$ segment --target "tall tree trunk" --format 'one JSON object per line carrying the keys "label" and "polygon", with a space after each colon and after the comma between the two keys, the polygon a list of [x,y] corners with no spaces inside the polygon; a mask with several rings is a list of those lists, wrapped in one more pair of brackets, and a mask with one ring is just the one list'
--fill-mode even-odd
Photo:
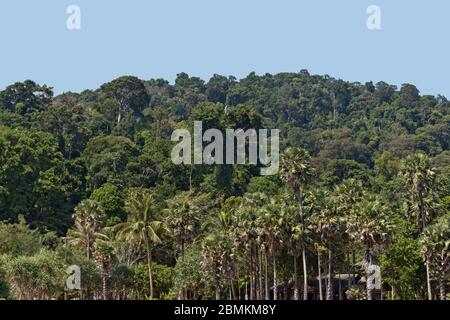
{"label": "tall tree trunk", "polygon": [[[366,276],[366,282],[367,296],[367,300],[373,300],[373,290],[371,285],[369,285],[369,279],[371,275],[369,273],[369,267],[367,267]],[[366,261],[370,267],[372,264],[371,248],[367,247],[365,255]]]}
{"label": "tall tree trunk", "polygon": [[278,290],[277,285],[278,287],[277,276],[276,263],[276,259],[273,243],[272,245],[272,249],[273,275],[273,298],[274,300],[278,300]]}
{"label": "tall tree trunk", "polygon": [[323,300],[322,280],[321,267],[321,255],[319,251],[318,252],[318,275],[319,293],[319,299],[322,300]]}
{"label": "tall tree trunk", "polygon": [[[425,208],[422,191],[420,190],[418,191],[419,199],[419,215],[420,221],[418,222],[422,232],[424,231],[426,227]],[[428,257],[425,257],[426,270],[427,282],[427,292],[428,300],[433,300],[431,285],[430,272],[429,260]]]}
{"label": "tall tree trunk", "polygon": [[268,254],[266,249],[264,250],[265,262],[265,300],[270,300],[270,293],[269,284],[268,269],[268,265],[269,263],[268,258]]}
{"label": "tall tree trunk", "polygon": [[297,260],[297,256],[296,255],[292,256],[294,257],[294,300],[298,300],[300,299],[299,294],[298,274]]}
{"label": "tall tree trunk", "polygon": [[[86,246],[86,250],[87,260],[90,261],[91,257],[91,239],[88,231],[86,242],[87,240]],[[92,291],[90,286],[88,283],[86,290],[86,300],[90,300],[92,296]]]}
{"label": "tall tree trunk", "polygon": [[303,270],[303,283],[304,281],[303,290],[303,300],[308,300],[308,279],[307,270],[306,251],[305,247],[303,244],[302,251]]}
{"label": "tall tree trunk", "polygon": [[[302,244],[302,253],[303,273],[303,298],[304,300],[308,300],[308,285],[307,268],[306,253],[306,249],[304,244]],[[302,199],[302,190],[301,186],[299,186],[298,191],[298,203],[300,214],[300,218],[303,229],[305,227],[304,220],[303,206]]]}
{"label": "tall tree trunk", "polygon": [[217,300],[221,300],[220,283],[219,272],[220,272],[218,267],[216,262],[215,264],[214,270],[215,272],[215,299]]}
{"label": "tall tree trunk", "polygon": [[258,245],[256,249],[257,271],[257,276],[258,280],[257,285],[257,298],[258,300],[262,300],[263,295],[262,294],[263,287],[262,270],[262,262],[261,251]]}
{"label": "tall tree trunk", "polygon": [[342,292],[342,288],[341,277],[339,274],[338,287],[338,294],[339,300],[343,300]]}
{"label": "tall tree trunk", "polygon": [[239,281],[240,277],[240,272],[238,267],[237,269],[235,265],[236,274],[237,278],[237,289],[238,299],[240,302],[241,298],[241,289]]}
{"label": "tall tree trunk", "polygon": [[431,285],[430,272],[429,260],[428,257],[425,257],[426,271],[427,288],[427,292],[428,300],[433,300]]}
{"label": "tall tree trunk", "polygon": [[250,288],[250,294],[249,298],[250,300],[254,300],[254,294],[253,275],[253,252],[252,245],[250,246],[249,261],[249,276],[250,284],[249,282]]}
{"label": "tall tree trunk", "polygon": [[152,271],[152,255],[150,245],[150,240],[148,239],[146,239],[147,257],[148,270],[149,280],[150,298],[150,300],[153,300],[154,294],[153,286]]}
{"label": "tall tree trunk", "polygon": [[[182,238],[181,243],[181,252],[182,262],[186,261],[185,260],[185,240],[186,239]],[[181,299],[183,300],[187,300],[187,290],[184,288],[182,288],[181,291]]]}
{"label": "tall tree trunk", "polygon": [[445,301],[446,299],[446,291],[445,274],[444,267],[445,269],[444,262],[445,261],[441,261],[439,265],[438,271],[439,275],[438,274],[439,278],[438,280],[439,282],[439,297],[441,301]]}
{"label": "tall tree trunk", "polygon": [[289,279],[286,277],[284,277],[284,281],[283,294],[283,300],[287,301],[288,299],[289,301],[289,295],[288,291],[290,290],[288,290],[289,284]]}
{"label": "tall tree trunk", "polygon": [[236,294],[235,287],[233,281],[233,277],[230,277],[230,282],[231,298],[232,300],[236,300]]}
{"label": "tall tree trunk", "polygon": [[333,287],[332,268],[332,250],[330,249],[328,249],[328,272],[327,291],[327,300],[333,300],[334,297],[333,290],[334,292]]}
{"label": "tall tree trunk", "polygon": [[103,300],[107,300],[108,299],[107,290],[107,271],[105,267],[103,267],[102,274],[102,294]]}

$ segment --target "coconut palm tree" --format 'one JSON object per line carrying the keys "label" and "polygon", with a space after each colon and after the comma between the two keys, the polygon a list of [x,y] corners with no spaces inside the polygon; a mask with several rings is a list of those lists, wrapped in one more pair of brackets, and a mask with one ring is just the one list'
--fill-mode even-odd
{"label": "coconut palm tree", "polygon": [[[433,213],[433,205],[436,203],[433,200],[433,191],[435,179],[435,173],[430,160],[425,154],[417,153],[410,156],[404,161],[401,174],[408,188],[410,197],[407,209],[409,216],[415,220],[420,232],[423,232],[432,219]],[[427,289],[428,299],[432,301],[432,296],[430,278],[429,260],[425,257],[425,261],[427,277]]]}
{"label": "coconut palm tree", "polygon": [[434,264],[437,271],[439,287],[439,296],[440,300],[446,300],[446,285],[445,280],[450,268],[450,214],[441,217],[433,224],[427,227],[424,231],[420,241],[424,255],[430,263]]}
{"label": "coconut palm tree", "polygon": [[114,229],[118,238],[122,238],[134,243],[144,243],[147,261],[149,280],[150,299],[153,299],[154,293],[152,271],[152,252],[154,248],[154,245],[160,243],[162,235],[165,233],[166,229],[160,217],[161,208],[154,196],[147,191],[138,189],[131,191],[125,205],[125,209],[128,214],[128,220],[115,226]]}
{"label": "coconut palm tree", "polygon": [[[282,180],[296,193],[299,210],[299,220],[304,230],[305,228],[304,220],[305,221],[303,206],[303,186],[308,182],[312,175],[312,170],[310,162],[310,156],[306,150],[298,148],[289,148],[282,154],[281,161],[281,166],[280,175]],[[307,300],[308,296],[307,271],[306,251],[306,247],[303,245],[301,249],[302,254],[304,286],[304,300]]]}

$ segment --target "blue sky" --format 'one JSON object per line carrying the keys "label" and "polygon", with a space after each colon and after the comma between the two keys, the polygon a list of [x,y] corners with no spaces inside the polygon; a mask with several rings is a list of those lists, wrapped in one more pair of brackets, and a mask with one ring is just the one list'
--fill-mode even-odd
{"label": "blue sky", "polygon": [[[121,75],[135,75],[143,79],[162,78],[173,81],[178,73],[183,71],[207,80],[213,74],[234,75],[240,79],[253,70],[258,73],[296,72],[307,68],[311,73],[324,74],[350,81],[384,81],[399,85],[403,83],[414,83],[423,94],[443,94],[450,98],[450,0],[415,1],[411,0],[219,0],[42,0],[1,0],[0,5],[0,89],[16,81],[30,79],[53,86],[57,93],[97,88],[101,84]],[[82,29],[70,32],[66,27],[66,8],[71,4],[79,5],[82,13]],[[367,8],[371,3],[381,7],[382,30],[372,32],[366,28]]]}

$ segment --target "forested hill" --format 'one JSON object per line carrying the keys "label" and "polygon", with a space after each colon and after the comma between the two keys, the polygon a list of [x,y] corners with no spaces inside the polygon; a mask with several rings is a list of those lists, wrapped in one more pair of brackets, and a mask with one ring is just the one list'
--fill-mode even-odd
{"label": "forested hill", "polygon": [[306,148],[313,158],[316,186],[332,187],[349,178],[359,178],[370,188],[378,190],[397,173],[398,160],[418,151],[426,153],[441,174],[449,170],[450,102],[443,96],[421,96],[415,85],[405,84],[401,88],[385,83],[352,83],[325,76],[311,75],[303,69],[298,73],[267,74],[260,76],[252,73],[243,79],[215,75],[208,81],[182,73],[178,75],[174,85],[163,79],[142,80],[128,76],[119,78],[103,85],[99,89],[53,96],[52,88],[30,81],[12,84],[0,92],[0,220],[17,221],[20,214],[32,226],[64,233],[71,226],[74,207],[81,201],[88,198],[103,202],[110,224],[125,219],[123,196],[128,189],[135,187],[150,188],[164,200],[169,199],[180,191],[189,189],[214,195],[218,199],[242,195],[247,192],[264,190],[268,194],[276,191],[281,183],[278,177],[266,178],[257,177],[259,171],[250,166],[223,167],[205,166],[175,166],[170,159],[170,136],[174,128],[190,127],[193,120],[203,120],[204,127],[225,128],[280,128],[282,150],[291,146]]}

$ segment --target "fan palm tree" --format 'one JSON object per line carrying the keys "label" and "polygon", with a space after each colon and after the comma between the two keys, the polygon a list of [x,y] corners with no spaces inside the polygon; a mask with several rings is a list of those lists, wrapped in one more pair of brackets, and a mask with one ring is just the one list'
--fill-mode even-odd
{"label": "fan palm tree", "polygon": [[152,252],[154,245],[161,242],[161,236],[165,233],[166,229],[160,218],[161,206],[153,196],[153,195],[143,190],[133,190],[130,194],[126,202],[125,209],[128,214],[128,220],[115,226],[114,229],[118,237],[136,243],[142,243],[145,245],[145,249],[147,261],[149,280],[150,299],[153,299],[154,293],[152,271]]}
{"label": "fan palm tree", "polygon": [[203,194],[196,196],[192,192],[186,191],[178,194],[167,202],[167,208],[164,210],[168,228],[170,229],[178,244],[180,246],[181,258],[184,259],[185,245],[194,239],[196,235],[201,231],[202,219],[204,215],[212,205],[209,195]]}
{"label": "fan palm tree", "polygon": [[67,238],[71,244],[79,245],[84,247],[86,252],[86,256],[88,260],[92,258],[93,248],[96,239],[103,236],[100,232],[102,225],[102,221],[105,215],[103,210],[98,202],[91,200],[84,200],[75,208],[75,212],[73,215],[75,229],[69,230]]}
{"label": "fan palm tree", "polygon": [[221,284],[222,276],[229,274],[228,270],[232,264],[231,257],[233,250],[232,241],[228,235],[221,232],[217,232],[210,235],[203,239],[202,244],[202,253],[203,257],[202,266],[206,271],[211,273],[214,279],[215,287],[215,296],[216,300],[221,300]]}
{"label": "fan palm tree", "polygon": [[[195,238],[200,233],[202,226],[202,219],[212,204],[209,195],[203,194],[197,196],[188,190],[187,192],[181,192],[167,202],[167,207],[165,210],[165,220],[171,233],[175,238],[180,249],[181,261],[185,261],[185,246]],[[186,293],[184,289],[180,293],[179,298],[186,298]]]}
{"label": "fan palm tree", "polygon": [[[284,221],[283,217],[285,209],[285,204],[280,199],[272,198],[270,202],[259,210],[256,222],[259,241],[263,247],[267,262],[267,253],[271,253],[272,257],[273,283],[273,299],[277,301],[278,297],[277,287],[278,285],[276,257],[277,252],[283,241],[282,234],[282,228]],[[266,279],[266,300],[269,295],[267,281],[267,276]]]}
{"label": "fan palm tree", "polygon": [[369,267],[374,264],[373,255],[374,246],[385,243],[388,240],[392,226],[389,208],[383,204],[381,200],[375,196],[366,196],[357,204],[355,209],[347,220],[347,232],[354,240],[359,241],[365,246],[365,252],[363,264],[366,270],[367,297],[368,301],[373,299],[373,291],[372,286],[369,285]]}
{"label": "fan palm tree", "polygon": [[427,227],[424,231],[421,239],[420,240],[423,252],[428,261],[434,264],[437,270],[439,287],[439,296],[440,300],[446,300],[446,286],[445,279],[450,267],[450,213],[438,219],[435,223]]}
{"label": "fan palm tree", "polygon": [[325,246],[328,258],[328,277],[326,293],[326,300],[333,300],[333,283],[332,279],[333,271],[333,252],[337,244],[341,239],[345,231],[344,221],[340,215],[339,205],[339,201],[335,194],[329,194],[328,192],[324,192],[324,194],[320,195],[320,200],[318,200],[322,205],[319,210],[310,216],[309,221],[313,227],[317,238],[315,242],[317,249],[319,249],[318,258],[320,262],[320,250]]}
{"label": "fan palm tree", "polygon": [[[297,201],[299,209],[299,220],[304,230],[305,229],[304,220],[305,220],[303,206],[303,186],[308,182],[312,175],[312,170],[310,162],[310,156],[306,150],[298,148],[289,148],[282,154],[281,161],[281,166],[280,175],[282,180],[289,186],[290,186],[297,196]],[[304,290],[304,300],[307,300],[308,296],[307,271],[306,250],[304,244],[301,249],[302,254],[303,266]]]}
{"label": "fan palm tree", "polygon": [[110,277],[111,266],[112,266],[114,255],[114,250],[110,241],[109,240],[97,239],[94,245],[95,249],[95,253],[94,255],[96,260],[99,264],[101,268],[102,288],[102,296],[103,300],[107,300],[109,298],[107,282]]}
{"label": "fan palm tree", "polygon": [[258,211],[268,203],[268,197],[262,193],[251,193],[243,197],[235,211],[236,215],[234,221],[234,228],[232,232],[234,240],[237,244],[237,246],[243,248],[245,251],[248,264],[250,300],[256,298],[257,290],[256,276],[254,259],[257,255],[258,246],[261,244],[258,243],[257,222]]}
{"label": "fan palm tree", "polygon": [[[285,195],[283,200],[284,202],[281,212],[284,223],[282,230],[284,240],[287,246],[289,252],[293,257],[293,262],[294,296],[294,300],[299,300],[298,269],[297,262],[300,252],[305,248],[311,244],[311,231],[309,228],[309,222],[307,219],[302,222],[300,221],[298,213],[298,208],[295,197],[289,195]],[[306,212],[310,212],[312,208],[309,197],[307,197],[308,203],[304,207]]]}
{"label": "fan palm tree", "polygon": [[[436,202],[432,200],[435,177],[434,169],[431,166],[431,161],[425,154],[417,153],[408,157],[404,162],[401,174],[405,182],[409,189],[410,198],[408,204],[408,212],[411,218],[415,219],[417,226],[421,232],[423,232],[432,219],[433,211],[433,205]],[[426,256],[425,261],[427,277],[427,288],[428,300],[432,299],[429,262]]]}

